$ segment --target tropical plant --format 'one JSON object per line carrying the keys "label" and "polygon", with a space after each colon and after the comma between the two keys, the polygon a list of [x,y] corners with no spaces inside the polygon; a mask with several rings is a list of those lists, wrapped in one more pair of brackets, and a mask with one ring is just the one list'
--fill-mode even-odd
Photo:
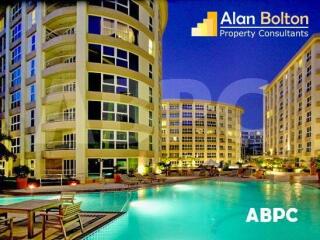
{"label": "tropical plant", "polygon": [[21,166],[17,166],[13,168],[13,172],[16,176],[18,178],[25,178],[29,175],[30,171],[29,167],[28,167],[24,165],[19,165]]}
{"label": "tropical plant", "polygon": [[12,142],[12,140],[11,136],[10,136],[0,133],[0,159],[10,160],[8,159],[11,158],[16,159],[16,155],[11,151],[8,149],[4,143],[5,141],[9,141]]}
{"label": "tropical plant", "polygon": [[166,174],[167,176],[168,174],[172,164],[171,161],[167,160],[160,160],[162,161],[158,162],[158,165],[161,171],[164,171]]}

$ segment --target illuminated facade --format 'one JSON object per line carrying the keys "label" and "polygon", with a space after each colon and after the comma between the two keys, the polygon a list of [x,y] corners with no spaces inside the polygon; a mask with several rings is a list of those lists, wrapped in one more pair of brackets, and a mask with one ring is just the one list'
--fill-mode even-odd
{"label": "illuminated facade", "polygon": [[270,84],[264,87],[264,153],[269,156],[277,157],[287,159],[297,159],[304,160],[308,162],[311,158],[319,156],[320,152],[320,78],[320,60],[320,35],[316,34],[310,38],[281,71]]}
{"label": "illuminated facade", "polygon": [[213,160],[218,162],[223,161],[226,163],[235,163],[241,159],[241,117],[243,110],[236,106],[215,102],[200,100],[188,100],[183,99],[179,100],[162,100],[162,158],[171,160],[174,165],[191,166],[198,166],[208,160]]}
{"label": "illuminated facade", "polygon": [[0,38],[1,132],[13,136],[12,149],[18,156],[17,161],[1,162],[0,166],[6,175],[11,175],[12,167],[16,165],[28,165],[32,170],[32,175],[38,178],[45,174],[62,174],[66,176],[76,176],[82,180],[89,178],[112,177],[113,169],[117,165],[122,172],[127,172],[130,168],[142,171],[145,165],[154,165],[159,158],[160,150],[160,129],[159,125],[162,69],[162,36],[167,20],[167,2],[148,0],[144,1],[124,0],[87,1],[28,1],[16,2],[2,10],[0,17]]}

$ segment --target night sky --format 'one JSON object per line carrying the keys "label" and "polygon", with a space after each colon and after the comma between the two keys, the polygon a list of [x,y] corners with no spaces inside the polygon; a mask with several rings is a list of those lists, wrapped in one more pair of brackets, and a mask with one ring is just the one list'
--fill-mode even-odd
{"label": "night sky", "polygon": [[259,87],[265,83],[270,82],[273,78],[299,49],[308,38],[236,38],[238,39],[213,37],[191,37],[191,28],[206,17],[208,11],[216,11],[221,14],[225,11],[231,12],[235,10],[238,14],[259,15],[261,11],[269,11],[274,14],[278,14],[283,11],[293,15],[309,15],[309,36],[316,32],[320,32],[320,2],[315,0],[274,1],[266,0],[243,0],[239,1],[223,0],[169,0],[169,18],[163,41],[163,90],[164,98],[200,98],[223,101],[230,103],[236,103],[246,109],[242,121],[243,128],[254,129],[262,127],[262,93]]}

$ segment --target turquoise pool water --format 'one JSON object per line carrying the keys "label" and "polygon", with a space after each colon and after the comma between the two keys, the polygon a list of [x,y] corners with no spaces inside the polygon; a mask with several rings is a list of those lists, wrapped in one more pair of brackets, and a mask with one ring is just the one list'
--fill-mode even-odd
{"label": "turquoise pool water", "polygon": [[[130,239],[135,240],[186,240],[190,239],[207,240],[248,240],[299,239],[303,240],[314,239],[320,236],[320,190],[298,184],[258,182],[245,182],[241,183],[229,182],[220,182],[208,180],[202,180],[147,189],[143,189],[129,193],[124,192],[106,193],[90,193],[77,195],[77,199],[83,202],[82,210],[100,211],[98,210],[111,211],[129,210],[128,212],[112,222],[86,237],[85,240],[107,239],[126,240]],[[253,207],[257,208],[266,207],[270,208],[277,207],[288,208],[293,207],[299,210],[298,215],[299,221],[295,223],[286,222],[270,223],[245,223],[248,210]],[[26,200],[26,196],[21,198],[6,198],[0,199],[0,205],[16,201]],[[39,197],[35,198],[54,198],[57,196]]]}

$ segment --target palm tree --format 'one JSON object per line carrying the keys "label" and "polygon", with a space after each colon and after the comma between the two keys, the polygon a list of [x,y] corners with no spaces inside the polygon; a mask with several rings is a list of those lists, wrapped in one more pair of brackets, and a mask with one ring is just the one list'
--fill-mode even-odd
{"label": "palm tree", "polygon": [[16,155],[5,146],[4,141],[8,141],[12,142],[12,140],[11,136],[0,133],[0,159],[10,160],[8,159],[11,158],[15,159],[16,157]]}

